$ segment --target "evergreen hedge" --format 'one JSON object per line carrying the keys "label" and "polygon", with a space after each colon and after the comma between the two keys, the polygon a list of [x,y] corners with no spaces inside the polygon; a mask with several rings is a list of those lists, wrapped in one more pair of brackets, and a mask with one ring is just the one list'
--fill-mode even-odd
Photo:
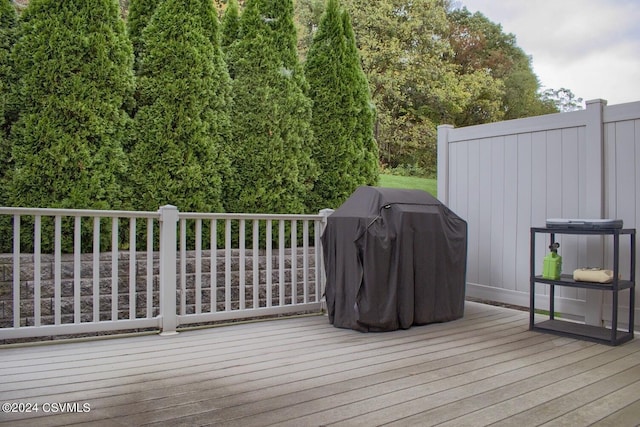
{"label": "evergreen hedge", "polygon": [[337,0],[329,0],[325,11],[311,45],[305,64],[305,74],[310,86],[309,96],[314,101],[312,127],[317,141],[314,150],[314,158],[319,165],[320,175],[314,190],[315,202],[316,207],[326,207],[337,208],[361,185],[373,185],[377,182],[378,166],[377,147],[373,135],[374,116],[368,84],[361,66],[348,13],[340,8]]}
{"label": "evergreen hedge", "polygon": [[128,10],[127,25],[128,34],[133,46],[134,54],[137,58],[141,49],[141,43],[142,32],[150,22],[158,6],[162,0],[131,0],[130,5]]}
{"label": "evergreen hedge", "polygon": [[15,41],[15,34],[17,23],[17,13],[9,0],[0,0],[0,205],[5,205],[6,201],[6,194],[5,187],[8,176],[8,172],[12,169],[11,150],[9,143],[9,130],[12,119],[11,112],[14,108],[11,101],[12,94],[11,93],[15,76],[12,70],[12,65],[10,55],[12,47]]}
{"label": "evergreen hedge", "polygon": [[296,52],[296,32],[293,22],[293,5],[291,0],[248,0],[240,20],[240,38],[227,48],[228,57],[233,74],[233,88],[234,106],[232,120],[233,145],[232,162],[236,170],[234,190],[228,200],[228,211],[238,212],[302,213],[310,209],[307,204],[307,197],[313,186],[317,172],[311,157],[311,148],[314,140],[310,124],[311,118],[311,102],[305,93],[307,86]]}
{"label": "evergreen hedge", "polygon": [[123,207],[120,182],[126,171],[126,160],[122,147],[122,142],[130,129],[130,118],[125,107],[131,105],[134,86],[132,49],[119,13],[119,6],[116,0],[97,0],[93,2],[84,2],[49,0],[32,0],[22,16],[12,57],[17,77],[18,111],[19,117],[11,132],[15,170],[12,180],[7,184],[9,204],[15,206],[104,209]]}
{"label": "evergreen hedge", "polygon": [[210,0],[165,0],[159,6],[153,18],[143,31],[138,72],[138,110],[134,120],[135,138],[130,157],[132,166],[131,187],[136,194],[134,205],[135,209],[156,210],[159,206],[169,203],[184,211],[214,212],[222,210],[222,183],[229,175],[229,164],[225,147],[229,134],[230,81],[218,42],[218,22]]}
{"label": "evergreen hedge", "polygon": [[222,19],[222,27],[221,34],[222,32],[221,45],[224,50],[239,38],[240,20],[239,5],[237,0],[229,0]]}
{"label": "evergreen hedge", "polygon": [[[11,57],[15,77],[14,94],[16,121],[11,126],[10,141],[13,164],[5,188],[8,206],[85,209],[117,209],[126,207],[121,184],[127,171],[127,161],[121,144],[130,130],[130,118],[127,111],[132,105],[134,86],[132,51],[116,0],[101,0],[93,2],[62,2],[54,0],[32,0],[21,16]],[[53,244],[53,225],[51,221],[42,221],[42,251],[51,251]],[[32,249],[32,218],[26,217],[22,221],[23,251]],[[2,224],[0,244],[4,251],[11,246],[10,224]],[[72,250],[73,236],[65,234],[62,241],[63,251]],[[82,232],[85,241],[91,241],[91,231],[85,228]]]}

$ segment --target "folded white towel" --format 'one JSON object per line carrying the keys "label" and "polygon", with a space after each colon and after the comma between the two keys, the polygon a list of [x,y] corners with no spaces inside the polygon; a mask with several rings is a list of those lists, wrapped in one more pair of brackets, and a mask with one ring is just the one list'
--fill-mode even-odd
{"label": "folded white towel", "polygon": [[581,268],[574,270],[573,277],[575,281],[589,282],[602,283],[609,283],[613,281],[613,271],[599,268]]}

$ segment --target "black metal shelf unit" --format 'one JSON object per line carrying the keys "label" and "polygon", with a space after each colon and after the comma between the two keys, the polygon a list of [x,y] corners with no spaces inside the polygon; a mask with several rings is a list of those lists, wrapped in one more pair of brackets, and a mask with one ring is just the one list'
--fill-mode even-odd
{"label": "black metal shelf unit", "polygon": [[[616,346],[633,339],[634,333],[635,274],[635,229],[604,229],[600,230],[567,228],[531,228],[530,267],[530,330],[583,339]],[[575,281],[572,275],[562,275],[559,280],[552,280],[535,275],[536,260],[535,253],[536,233],[550,234],[550,243],[555,243],[555,234],[592,235],[613,236],[613,282],[605,284]],[[555,286],[560,286],[608,291],[612,293],[612,307],[611,328],[588,325],[554,318],[554,312]],[[541,322],[535,323],[535,291],[536,283],[545,284],[550,287],[549,300],[549,319]],[[630,271],[628,276],[623,279],[619,278],[620,237],[624,235],[628,235],[630,247]],[[619,291],[629,289],[629,324],[627,330],[618,330],[618,309]]]}

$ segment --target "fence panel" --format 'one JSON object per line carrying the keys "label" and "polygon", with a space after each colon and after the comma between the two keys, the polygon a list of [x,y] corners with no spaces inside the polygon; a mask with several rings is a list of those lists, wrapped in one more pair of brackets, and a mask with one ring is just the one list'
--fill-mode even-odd
{"label": "fence panel", "polygon": [[161,330],[163,334],[173,334],[179,326],[321,310],[324,287],[324,277],[319,238],[328,215],[265,215],[181,213],[173,206],[165,206],[154,212],[99,211],[0,207],[0,225],[7,231],[0,243],[0,340],[142,329]]}
{"label": "fence panel", "polygon": [[[469,238],[467,295],[516,305],[529,306],[529,227],[544,225],[547,218],[556,217],[606,218],[611,217],[623,219],[626,227],[633,228],[640,224],[640,168],[640,102],[607,107],[605,100],[588,101],[586,110],[455,129],[447,124],[438,128],[438,198],[469,222]],[[563,256],[563,270],[567,272],[582,266],[605,265],[611,257],[611,245],[600,237],[562,236],[560,249]],[[602,315],[611,311],[603,305],[611,304],[610,297],[598,291],[562,288],[557,289],[559,311],[579,317],[585,316],[588,323],[607,321]],[[548,298],[541,286],[537,306],[548,304]],[[546,247],[540,242],[536,259],[542,259]],[[623,269],[627,258],[622,247]],[[594,312],[598,318],[587,318]]]}
{"label": "fence panel", "polygon": [[[324,275],[319,262],[320,235],[325,218],[321,215],[286,215],[181,213],[180,257],[178,261],[181,268],[180,282],[181,304],[178,314],[178,325],[184,325],[321,310]],[[205,241],[212,242],[207,247],[201,244]],[[316,224],[312,232],[309,228],[311,223]],[[202,227],[202,223],[209,223],[209,227]]]}
{"label": "fence panel", "polygon": [[12,208],[0,207],[0,215],[3,227],[11,226],[13,232],[2,234],[12,236],[11,242],[3,240],[0,244],[3,253],[10,247],[10,254],[0,255],[0,339],[66,334],[89,333],[128,329],[157,328],[158,324],[156,303],[154,313],[153,266],[146,270],[138,268],[154,250],[152,239],[148,239],[143,251],[137,252],[136,227],[137,219],[148,222],[150,229],[158,217],[157,213],[137,212]]}

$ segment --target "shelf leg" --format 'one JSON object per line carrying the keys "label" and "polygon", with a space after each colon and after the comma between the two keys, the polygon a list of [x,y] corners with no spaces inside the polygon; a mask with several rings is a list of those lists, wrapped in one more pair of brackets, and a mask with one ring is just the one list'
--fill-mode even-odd
{"label": "shelf leg", "polygon": [[616,344],[617,336],[618,314],[618,310],[619,292],[615,290],[612,294],[613,305],[612,310],[612,314],[611,337],[611,344],[614,345]]}
{"label": "shelf leg", "polygon": [[535,302],[535,233],[531,229],[530,236],[530,302],[529,325],[529,330],[533,329],[534,324]]}
{"label": "shelf leg", "polygon": [[630,293],[630,300],[629,305],[630,309],[629,316],[629,333],[633,336],[634,331],[635,313],[635,285],[629,289]]}

